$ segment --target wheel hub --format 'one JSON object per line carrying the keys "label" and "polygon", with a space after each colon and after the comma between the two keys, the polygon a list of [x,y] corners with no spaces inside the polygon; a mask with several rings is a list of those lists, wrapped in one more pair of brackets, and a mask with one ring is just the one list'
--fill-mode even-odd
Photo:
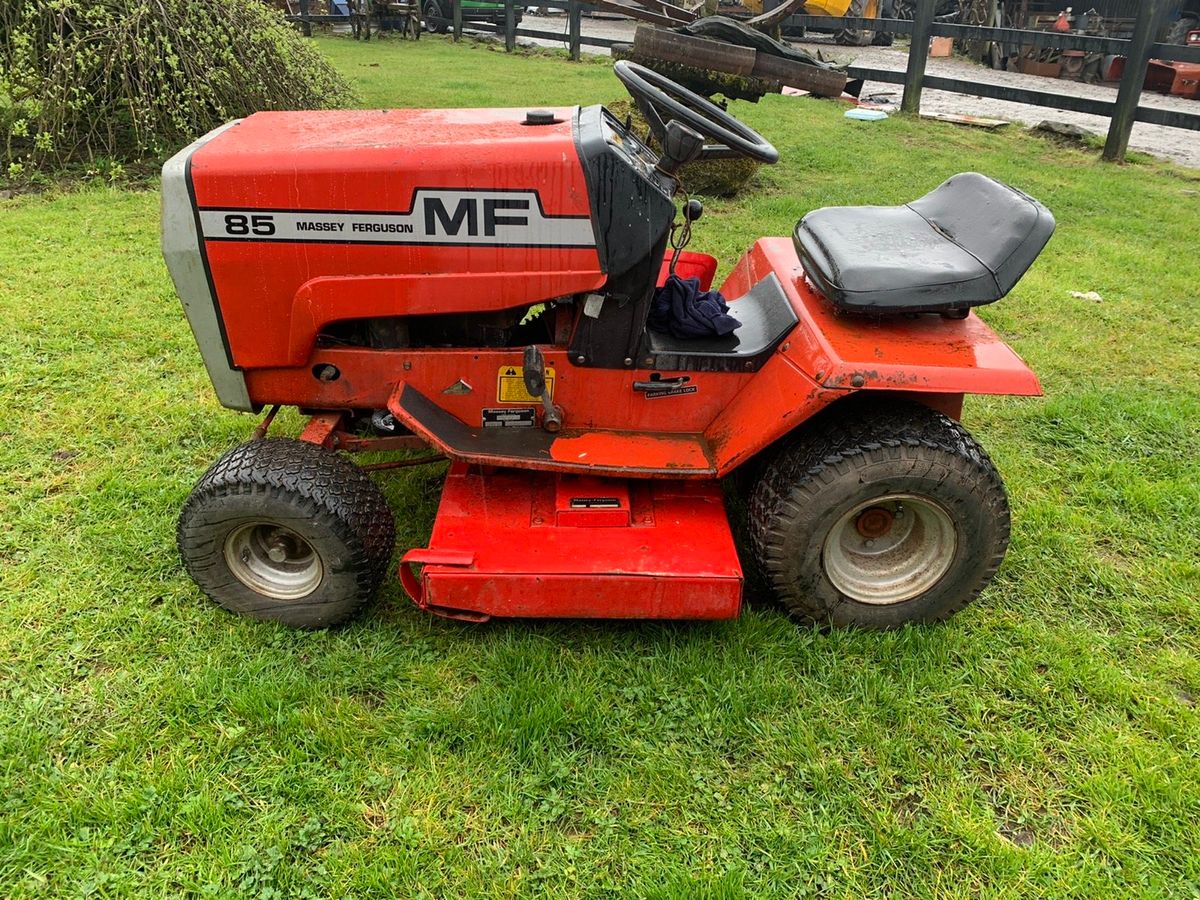
{"label": "wheel hub", "polygon": [[287,542],[281,535],[276,535],[267,546],[267,555],[272,562],[278,563],[282,563],[288,560],[289,556]]}
{"label": "wheel hub", "polygon": [[880,538],[889,532],[895,520],[895,515],[892,511],[880,506],[872,506],[860,513],[855,522],[856,529],[862,537],[870,539]]}
{"label": "wheel hub", "polygon": [[913,599],[936,585],[951,567],[958,544],[957,533],[949,513],[941,504],[931,498],[906,494],[891,494],[858,504],[843,514],[829,532],[822,550],[822,562],[826,575],[835,588],[850,599],[869,604],[886,605]]}
{"label": "wheel hub", "polygon": [[324,569],[320,556],[304,538],[287,528],[271,522],[249,522],[236,527],[226,538],[224,549],[225,558],[231,572],[245,586],[258,593],[278,600],[298,600],[314,592],[322,581]]}

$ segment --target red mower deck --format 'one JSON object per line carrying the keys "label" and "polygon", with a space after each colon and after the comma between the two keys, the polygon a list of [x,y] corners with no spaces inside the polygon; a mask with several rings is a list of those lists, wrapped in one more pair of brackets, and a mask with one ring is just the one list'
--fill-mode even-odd
{"label": "red mower deck", "polygon": [[656,619],[729,619],[739,615],[743,576],[717,482],[637,481],[497,470],[487,473],[458,462],[448,472],[429,548],[408,551],[401,562],[401,578],[407,592],[421,608],[447,617],[481,621],[493,617],[649,618]]}

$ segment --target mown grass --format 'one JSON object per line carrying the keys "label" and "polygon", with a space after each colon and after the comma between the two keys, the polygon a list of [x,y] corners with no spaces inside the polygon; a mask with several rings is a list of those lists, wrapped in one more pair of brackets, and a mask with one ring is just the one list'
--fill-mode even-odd
{"label": "mown grass", "polygon": [[[694,243],[729,263],[759,234],[787,234],[804,210],[827,203],[900,203],[966,168],[1000,177],[1043,199],[1059,217],[1059,235],[1011,297],[983,313],[1044,377],[1045,400],[970,400],[965,417],[1008,479],[1016,521],[1010,558],[984,599],[944,626],[883,634],[820,631],[798,626],[760,600],[737,622],[713,625],[513,622],[469,627],[421,615],[392,583],[369,612],[345,630],[305,635],[233,618],[206,603],[179,568],[173,545],[174,518],[195,479],[220,452],[247,437],[253,421],[218,408],[158,253],[156,193],[97,189],[0,201],[0,896],[296,897],[603,896],[641,897],[1194,896],[1200,889],[1200,611],[1200,310],[1195,232],[1200,174],[1151,162],[1115,168],[1016,131],[989,134],[920,121],[848,122],[834,103],[775,97],[733,108],[778,144],[784,159],[742,200],[710,202]],[[612,100],[622,93],[606,67],[448,44],[321,40],[321,46],[373,105],[541,105]],[[426,469],[382,477],[397,514],[402,548],[426,540],[440,476]],[[1101,292],[1101,304],[1071,298],[1069,290]]]}

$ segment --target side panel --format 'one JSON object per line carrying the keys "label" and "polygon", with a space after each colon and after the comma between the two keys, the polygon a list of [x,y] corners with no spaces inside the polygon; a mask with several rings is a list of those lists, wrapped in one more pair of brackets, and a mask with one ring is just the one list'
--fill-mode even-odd
{"label": "side panel", "polygon": [[844,392],[824,390],[783,355],[775,355],[756,376],[754,382],[726,405],[705,432],[719,476],[725,475],[826,406],[843,396]]}
{"label": "side panel", "polygon": [[[245,374],[252,395],[259,404],[278,403],[318,409],[383,409],[397,382],[403,379],[467,426],[480,426],[482,409],[502,407],[516,408],[540,405],[536,401],[505,396],[499,384],[503,372],[523,366],[523,348],[480,349],[376,350],[330,348],[317,350],[303,367],[251,370]],[[564,350],[542,345],[545,361],[553,373],[553,401],[563,409],[566,428],[661,434],[699,433],[757,375],[735,373],[689,373],[688,390],[660,396],[633,386],[662,374],[645,370],[582,369],[570,365]],[[311,368],[327,364],[336,366],[340,374],[335,381],[319,381]]]}
{"label": "side panel", "polygon": [[253,409],[243,374],[234,367],[228,349],[223,323],[218,314],[210,276],[202,252],[194,200],[191,191],[189,169],[192,156],[198,149],[238,123],[234,121],[214,130],[182,150],[166,162],[163,169],[161,189],[161,244],[164,257],[219,401],[228,408],[249,411]]}
{"label": "side panel", "polygon": [[[206,232],[207,254],[235,362],[246,369],[301,364],[293,349],[299,344],[311,348],[319,327],[331,321],[404,314],[414,291],[427,299],[416,301],[421,312],[496,311],[531,304],[595,287],[604,282],[595,247],[557,244],[567,224],[591,230],[587,218],[565,218],[559,231],[547,230],[541,245],[504,244],[508,236],[479,234],[475,242],[465,245],[453,234],[443,243],[390,241],[375,243],[351,239],[353,235],[320,233],[301,239],[271,236],[255,240],[220,236],[224,216],[266,217],[272,213],[243,214],[202,210],[212,232]],[[348,233],[353,226],[371,224],[385,214],[326,213],[312,216],[313,224],[337,221]],[[461,192],[459,209],[472,210],[498,192]],[[314,302],[315,319],[307,314],[310,302]],[[470,225],[464,214],[463,231]]]}
{"label": "side panel", "polygon": [[881,391],[925,404],[958,418],[963,393],[1026,395],[1040,395],[1037,378],[1020,359],[975,313],[958,321],[931,314],[883,319],[838,314],[807,281],[790,239],[764,237],[739,261],[721,289],[728,296],[738,296],[773,272],[779,278],[800,320],[768,364],[724,407],[704,432],[719,475],[723,476],[827,406],[860,390]]}
{"label": "side panel", "polygon": [[765,238],[758,241],[737,265],[721,289],[728,296],[735,296],[773,271],[777,274],[801,320],[780,350],[800,371],[826,389],[845,391],[863,389],[940,393],[965,393],[1031,396],[1042,394],[1037,378],[1015,352],[974,312],[963,319],[949,319],[936,314],[879,318],[838,313],[808,281],[790,238]]}

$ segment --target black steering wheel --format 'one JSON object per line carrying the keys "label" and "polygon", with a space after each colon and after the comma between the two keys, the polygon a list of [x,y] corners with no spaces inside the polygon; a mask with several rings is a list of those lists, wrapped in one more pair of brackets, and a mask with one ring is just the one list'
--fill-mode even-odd
{"label": "black steering wheel", "polygon": [[622,59],[615,64],[614,73],[627,89],[650,126],[650,131],[662,146],[666,133],[666,124],[674,119],[718,143],[706,144],[699,158],[724,158],[740,155],[768,164],[775,164],[780,157],[776,148],[758,133],[706,98],[646,67]]}

